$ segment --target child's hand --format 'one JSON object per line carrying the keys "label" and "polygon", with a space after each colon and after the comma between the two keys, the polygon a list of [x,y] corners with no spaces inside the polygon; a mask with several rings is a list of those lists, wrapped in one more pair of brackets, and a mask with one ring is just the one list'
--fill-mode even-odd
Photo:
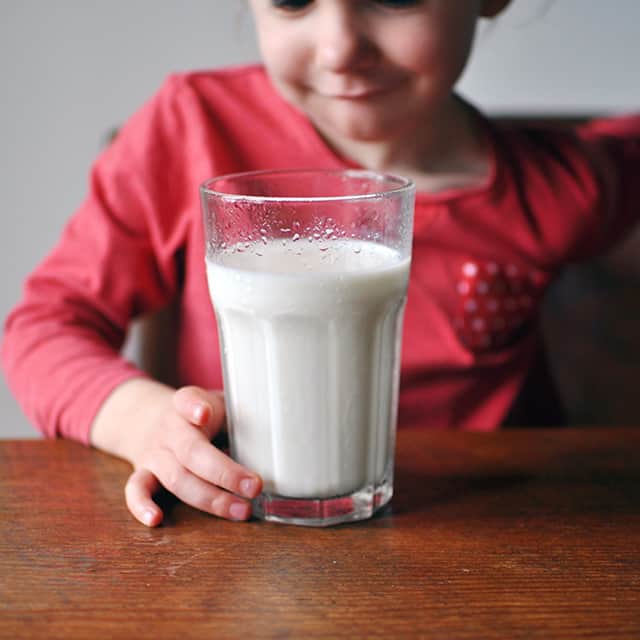
{"label": "child's hand", "polygon": [[97,447],[128,459],[135,467],[125,487],[126,504],[133,515],[141,522],[149,526],[156,526],[162,521],[163,513],[152,497],[162,485],[182,501],[196,508],[221,517],[234,520],[246,520],[251,513],[249,499],[256,497],[262,489],[262,480],[255,474],[241,466],[210,443],[211,438],[220,430],[224,419],[224,402],[222,393],[209,391],[194,387],[185,387],[176,391],[154,382],[140,379],[131,381],[121,386],[105,404],[93,427],[92,442]]}
{"label": "child's hand", "polygon": [[184,387],[173,394],[171,410],[165,416],[161,428],[155,430],[154,436],[134,462],[135,469],[125,487],[126,503],[132,514],[143,523],[150,526],[156,526],[161,522],[163,513],[151,497],[162,485],[186,504],[224,518],[235,520],[245,520],[250,516],[251,508],[248,500],[257,496],[262,488],[261,479],[234,461],[209,442],[222,426],[224,417],[224,405],[222,393],[211,392],[195,387]]}
{"label": "child's hand", "polygon": [[252,512],[247,498],[254,498],[260,493],[262,485],[261,479],[234,461],[210,443],[211,438],[221,429],[224,417],[224,405],[222,393],[211,392],[195,387],[184,387],[173,394],[171,409],[166,413],[161,428],[154,430],[154,435],[134,461],[135,469],[125,487],[126,503],[132,514],[143,523],[150,526],[157,526],[162,521],[162,511],[151,498],[161,485],[187,504],[218,516],[234,520],[246,520]]}

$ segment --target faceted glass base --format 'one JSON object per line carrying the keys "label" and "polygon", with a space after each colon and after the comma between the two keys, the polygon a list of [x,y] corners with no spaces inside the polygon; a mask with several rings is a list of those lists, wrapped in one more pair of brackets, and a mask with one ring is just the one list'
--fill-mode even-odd
{"label": "faceted glass base", "polygon": [[322,527],[361,520],[369,518],[378,510],[389,502],[393,493],[393,480],[385,480],[381,483],[376,485],[370,485],[351,494],[319,499],[301,499],[271,494],[262,494],[253,501],[253,513],[255,517],[264,520],[288,524]]}

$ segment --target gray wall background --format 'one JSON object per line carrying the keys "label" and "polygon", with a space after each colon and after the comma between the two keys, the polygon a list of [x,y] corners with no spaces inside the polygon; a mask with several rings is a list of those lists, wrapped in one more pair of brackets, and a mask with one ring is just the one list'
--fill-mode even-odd
{"label": "gray wall background", "polygon": [[[2,223],[0,238],[0,319],[4,317],[19,298],[23,279],[53,245],[63,226],[83,197],[89,167],[110,129],[124,120],[154,92],[168,72],[257,60],[250,16],[242,0],[26,0],[0,0],[0,200]],[[461,91],[491,113],[532,113],[613,112],[640,108],[640,44],[637,27],[640,23],[640,2],[633,0],[515,0],[509,10],[495,23],[480,26],[474,58],[461,81]],[[0,384],[0,437],[37,437],[2,380]]]}

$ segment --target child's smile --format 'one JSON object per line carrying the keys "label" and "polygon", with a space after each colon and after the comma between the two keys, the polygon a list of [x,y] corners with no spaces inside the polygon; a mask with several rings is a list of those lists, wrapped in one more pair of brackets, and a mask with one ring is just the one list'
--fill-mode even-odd
{"label": "child's smile", "polygon": [[329,142],[339,148],[349,141],[386,142],[419,135],[426,120],[438,112],[450,96],[452,89],[464,66],[471,46],[480,3],[467,0],[434,0],[430,2],[389,3],[372,1],[319,0],[305,3],[274,3],[263,0],[251,0],[264,61],[273,82],[286,99],[306,113]]}

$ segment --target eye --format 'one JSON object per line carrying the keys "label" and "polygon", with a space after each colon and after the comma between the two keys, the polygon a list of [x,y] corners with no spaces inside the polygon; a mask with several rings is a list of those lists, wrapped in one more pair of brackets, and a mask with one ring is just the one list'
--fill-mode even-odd
{"label": "eye", "polygon": [[417,6],[421,4],[423,0],[374,0],[375,3],[391,9],[400,9],[413,7]]}
{"label": "eye", "polygon": [[313,0],[271,0],[271,4],[274,8],[293,12],[301,10],[307,7],[312,4]]}

